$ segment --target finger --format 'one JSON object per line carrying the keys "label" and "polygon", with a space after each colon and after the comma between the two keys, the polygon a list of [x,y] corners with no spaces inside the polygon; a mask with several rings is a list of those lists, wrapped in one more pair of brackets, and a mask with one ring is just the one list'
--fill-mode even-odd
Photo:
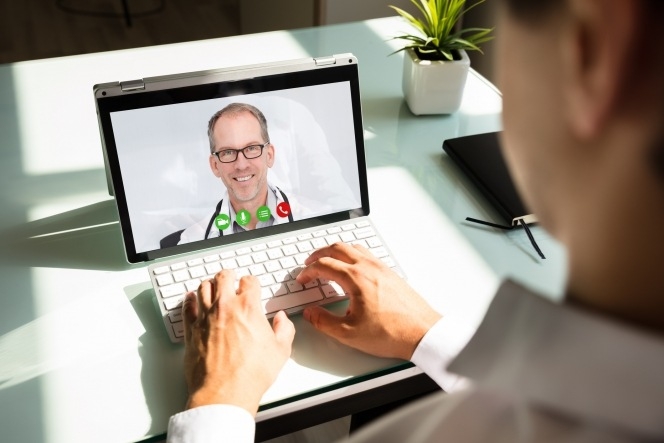
{"label": "finger", "polygon": [[274,316],[272,325],[276,340],[282,346],[290,351],[295,334],[295,328],[291,320],[289,319],[284,311],[280,311]]}
{"label": "finger", "polygon": [[251,299],[260,300],[260,284],[257,278],[253,276],[244,276],[240,279],[237,294],[239,296],[249,296]]}
{"label": "finger", "polygon": [[323,257],[318,260],[305,267],[297,276],[296,279],[300,284],[305,284],[317,278],[322,278],[335,281],[341,285],[348,283],[348,279],[346,270],[350,265],[340,260],[329,257]]}
{"label": "finger", "polygon": [[354,244],[353,247],[358,251],[364,255],[371,257],[373,257],[373,254],[367,248],[362,245],[358,244]]}
{"label": "finger", "polygon": [[354,263],[357,253],[352,246],[342,242],[338,242],[328,246],[324,247],[313,252],[305,261],[305,265],[308,265],[324,257],[330,257],[349,263]]}
{"label": "finger", "polygon": [[211,296],[213,289],[214,285],[213,281],[208,279],[201,282],[197,291],[198,306],[205,310],[209,309],[211,305]]}
{"label": "finger", "polygon": [[226,297],[234,297],[236,293],[235,288],[235,272],[232,270],[222,270],[216,274],[214,279],[216,288],[213,294],[211,302],[214,303],[216,300],[225,298]]}
{"label": "finger", "polygon": [[340,339],[343,332],[343,325],[346,317],[339,317],[320,307],[316,306],[305,309],[302,316],[319,331],[336,339]]}
{"label": "finger", "polygon": [[191,291],[186,294],[183,302],[182,309],[182,315],[184,322],[185,342],[189,342],[189,337],[191,337],[191,329],[193,324],[196,320],[198,316],[198,303],[195,292]]}

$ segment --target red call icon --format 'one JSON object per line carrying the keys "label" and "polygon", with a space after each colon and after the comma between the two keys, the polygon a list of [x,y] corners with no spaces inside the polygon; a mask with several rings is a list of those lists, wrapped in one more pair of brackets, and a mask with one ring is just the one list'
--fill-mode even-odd
{"label": "red call icon", "polygon": [[290,205],[286,202],[282,202],[277,205],[276,210],[277,215],[283,218],[288,217],[291,211]]}

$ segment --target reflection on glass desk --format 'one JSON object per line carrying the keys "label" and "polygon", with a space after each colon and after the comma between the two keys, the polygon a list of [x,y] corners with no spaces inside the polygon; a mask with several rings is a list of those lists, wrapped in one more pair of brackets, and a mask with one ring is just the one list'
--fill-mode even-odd
{"label": "reflection on glass desk", "polygon": [[[372,219],[408,276],[408,280],[438,311],[464,319],[470,330],[478,324],[500,280],[508,275],[553,298],[560,296],[564,279],[564,250],[539,227],[532,231],[547,254],[547,261],[540,261],[521,232],[500,233],[463,222],[467,216],[491,220],[492,211],[441,150],[444,138],[500,130],[501,97],[496,88],[475,72],[470,73],[460,111],[448,116],[413,117],[401,96],[401,55],[387,56],[396,48],[390,39],[403,24],[391,18],[326,27],[260,34],[28,62],[0,66],[0,150],[0,202],[4,211],[0,223],[0,280],[2,284],[0,315],[0,424],[5,442],[42,441],[56,442],[135,441],[165,433],[169,416],[183,408],[187,394],[182,374],[182,347],[169,342],[155,306],[145,264],[132,266],[125,262],[114,203],[108,196],[92,92],[95,83],[352,51],[359,60]],[[296,335],[292,357],[266,396],[258,416],[259,435],[269,436],[337,417],[429,387],[408,362],[374,358],[341,345],[315,332],[301,317],[295,315]]]}

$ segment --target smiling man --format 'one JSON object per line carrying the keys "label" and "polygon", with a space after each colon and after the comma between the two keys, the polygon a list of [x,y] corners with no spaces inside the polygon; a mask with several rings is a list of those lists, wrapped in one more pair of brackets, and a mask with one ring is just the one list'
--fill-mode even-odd
{"label": "smiling man", "polygon": [[270,141],[265,115],[257,108],[246,103],[232,103],[213,115],[208,124],[208,135],[210,146],[209,163],[212,173],[222,181],[227,189],[212,214],[183,231],[180,238],[180,244],[236,233],[286,222],[293,221],[288,197],[279,188],[268,183],[268,169],[274,165],[275,157],[275,148]]}

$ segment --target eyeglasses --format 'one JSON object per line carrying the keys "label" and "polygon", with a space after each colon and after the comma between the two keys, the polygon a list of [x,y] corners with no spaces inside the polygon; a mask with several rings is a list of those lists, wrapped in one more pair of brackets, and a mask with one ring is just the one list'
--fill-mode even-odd
{"label": "eyeglasses", "polygon": [[244,148],[240,149],[227,149],[211,153],[222,163],[231,163],[237,160],[238,154],[240,151],[246,159],[252,159],[260,157],[264,148],[271,142],[268,141],[261,145],[250,145]]}

